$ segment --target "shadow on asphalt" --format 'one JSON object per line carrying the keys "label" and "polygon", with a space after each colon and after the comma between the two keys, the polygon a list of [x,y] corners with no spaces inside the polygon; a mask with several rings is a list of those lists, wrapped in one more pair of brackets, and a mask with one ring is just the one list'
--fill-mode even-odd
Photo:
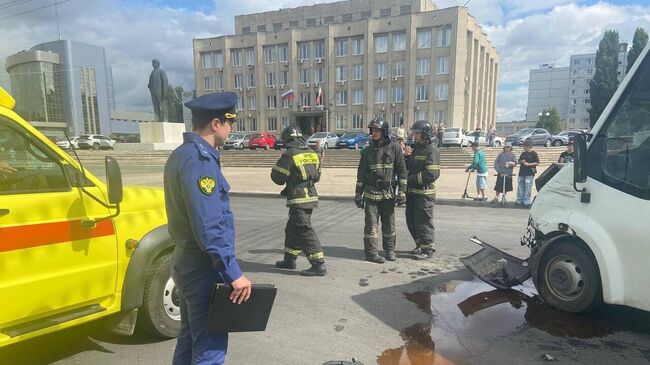
{"label": "shadow on asphalt", "polygon": [[[298,262],[299,267],[295,270],[290,270],[280,269],[276,268],[274,264],[268,264],[246,261],[242,260],[238,260],[238,261],[243,272],[268,273],[274,274],[289,275],[293,276],[300,275],[300,270],[301,261]],[[278,260],[282,258],[280,253]],[[304,269],[308,268],[305,265]]]}

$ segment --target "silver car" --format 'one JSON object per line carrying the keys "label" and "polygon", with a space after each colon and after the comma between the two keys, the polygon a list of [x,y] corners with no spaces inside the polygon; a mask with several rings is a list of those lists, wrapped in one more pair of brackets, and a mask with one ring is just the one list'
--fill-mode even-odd
{"label": "silver car", "polygon": [[552,136],[546,129],[540,128],[527,128],[521,130],[514,134],[507,137],[505,142],[510,142],[514,145],[518,145],[520,146],[524,144],[524,142],[529,140],[535,145],[540,145],[550,147],[552,143]]}
{"label": "silver car", "polygon": [[576,135],[584,133],[582,131],[576,130],[566,130],[556,135],[553,135],[552,138],[553,142],[552,143],[553,146],[559,146],[566,145],[570,142],[568,141],[573,141]]}
{"label": "silver car", "polygon": [[95,134],[83,134],[85,135],[80,135],[77,141],[78,147],[81,149],[92,149],[96,150],[103,149],[113,149],[114,147],[115,141],[108,137],[103,135]]}
{"label": "silver car", "polygon": [[244,148],[248,148],[249,144],[250,135],[241,133],[236,133],[232,134],[224,144],[224,150],[232,149],[243,150]]}
{"label": "silver car", "polygon": [[319,132],[312,135],[307,141],[308,145],[311,147],[316,145],[317,141],[319,141],[322,148],[325,149],[332,148],[336,148],[336,144],[338,140],[338,136],[332,132]]}

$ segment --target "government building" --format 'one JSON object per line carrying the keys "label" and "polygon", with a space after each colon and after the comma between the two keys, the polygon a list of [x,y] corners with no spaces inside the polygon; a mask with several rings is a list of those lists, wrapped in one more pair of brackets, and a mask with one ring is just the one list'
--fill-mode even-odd
{"label": "government building", "polygon": [[332,131],[337,132],[364,131],[370,119],[381,114],[394,129],[403,121],[406,127],[419,120],[472,130],[478,126],[485,130],[495,123],[499,54],[466,7],[439,8],[430,0],[352,0],[253,14],[235,16],[235,35],[193,40],[197,95],[220,91],[235,91],[239,96],[239,130],[250,132],[277,132],[290,123],[296,123],[306,134],[310,131]]}

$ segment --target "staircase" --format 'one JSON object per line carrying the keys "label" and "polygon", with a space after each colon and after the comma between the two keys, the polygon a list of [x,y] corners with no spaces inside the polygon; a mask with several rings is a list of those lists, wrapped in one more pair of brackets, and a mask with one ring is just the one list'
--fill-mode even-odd
{"label": "staircase", "polygon": [[[105,156],[111,156],[117,159],[121,166],[157,166],[164,165],[172,151],[146,151],[142,152],[120,151],[103,151],[83,150],[77,152],[83,164],[91,165],[103,165]],[[227,150],[222,152],[222,167],[272,167],[281,155],[282,151],[248,150]],[[357,168],[360,156],[360,150],[339,150],[331,149],[326,151],[323,164],[323,168]],[[442,168],[453,169],[465,168],[472,162],[473,154],[470,148],[444,147],[440,151]],[[566,147],[538,147],[534,150],[539,154],[541,165],[548,165],[558,160],[559,156]],[[496,157],[503,149],[484,147],[488,167],[492,167]],[[523,148],[516,147],[513,151],[517,157],[523,152]]]}

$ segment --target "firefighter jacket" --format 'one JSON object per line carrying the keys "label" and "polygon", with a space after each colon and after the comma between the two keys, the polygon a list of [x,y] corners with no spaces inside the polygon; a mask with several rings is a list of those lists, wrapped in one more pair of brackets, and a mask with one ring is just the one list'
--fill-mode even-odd
{"label": "firefighter jacket", "polygon": [[389,138],[379,142],[371,141],[368,147],[364,149],[359,164],[357,173],[356,194],[358,195],[363,194],[365,199],[376,201],[380,201],[392,199],[396,198],[396,188],[399,187],[398,194],[405,194],[406,190],[406,182],[407,172],[403,152],[400,146]]}
{"label": "firefighter jacket", "polygon": [[408,181],[407,194],[435,196],[435,182],[440,175],[440,157],[438,149],[431,143],[418,143],[409,157],[408,166]]}
{"label": "firefighter jacket", "polygon": [[279,185],[287,184],[285,189],[287,200],[286,206],[307,209],[317,208],[318,202],[318,195],[314,184],[320,180],[320,160],[319,155],[306,145],[303,139],[289,141],[286,146],[286,150],[272,169],[271,174],[271,178],[273,182]]}

